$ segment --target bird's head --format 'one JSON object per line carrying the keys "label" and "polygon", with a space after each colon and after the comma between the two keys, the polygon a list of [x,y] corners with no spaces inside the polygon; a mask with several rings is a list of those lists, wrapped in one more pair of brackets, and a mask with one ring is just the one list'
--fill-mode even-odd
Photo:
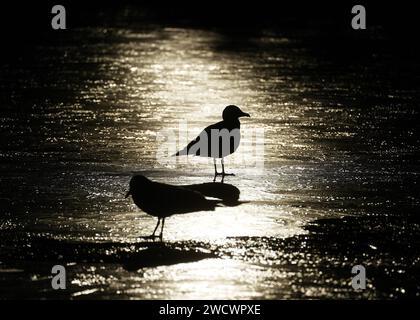
{"label": "bird's head", "polygon": [[250,115],[249,114],[244,112],[238,107],[234,105],[228,105],[223,111],[222,116],[224,121],[229,121],[236,120],[241,117],[250,117]]}
{"label": "bird's head", "polygon": [[143,189],[151,182],[149,179],[142,175],[136,175],[132,177],[129,184],[129,190],[126,195],[125,198],[126,198],[134,192],[137,192]]}

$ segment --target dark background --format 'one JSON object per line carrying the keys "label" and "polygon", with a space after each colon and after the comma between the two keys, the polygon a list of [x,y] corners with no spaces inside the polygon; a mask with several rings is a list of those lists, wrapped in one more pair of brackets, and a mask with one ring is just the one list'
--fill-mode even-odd
{"label": "dark background", "polygon": [[1,38],[8,45],[2,46],[3,53],[46,37],[56,36],[51,27],[51,8],[56,4],[64,5],[67,12],[67,31],[77,27],[91,25],[118,26],[114,13],[119,11],[129,17],[133,27],[140,26],[144,23],[151,21],[177,25],[187,24],[191,26],[211,28],[222,28],[245,32],[251,29],[255,30],[265,27],[280,27],[284,25],[306,26],[314,22],[332,30],[346,32],[352,31],[350,23],[352,18],[351,7],[357,4],[365,5],[367,13],[367,28],[379,27],[386,29],[386,34],[398,42],[416,44],[418,36],[418,12],[414,1],[400,1],[392,3],[387,3],[383,1],[310,1],[264,1],[161,1],[108,0],[100,1],[51,1],[47,0],[42,2],[16,1],[1,4],[0,16]]}

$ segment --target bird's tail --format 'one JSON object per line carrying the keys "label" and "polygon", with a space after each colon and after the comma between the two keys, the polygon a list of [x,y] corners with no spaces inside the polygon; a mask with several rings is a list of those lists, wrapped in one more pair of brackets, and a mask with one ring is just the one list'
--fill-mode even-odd
{"label": "bird's tail", "polygon": [[173,157],[174,156],[178,156],[187,155],[188,153],[186,148],[183,149],[179,151],[174,154],[170,155]]}

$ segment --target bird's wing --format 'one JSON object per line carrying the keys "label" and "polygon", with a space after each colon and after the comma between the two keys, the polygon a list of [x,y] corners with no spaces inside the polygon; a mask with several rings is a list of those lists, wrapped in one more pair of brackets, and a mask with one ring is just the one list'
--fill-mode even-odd
{"label": "bird's wing", "polygon": [[206,199],[201,193],[181,187],[163,184],[159,183],[155,183],[154,188],[155,193],[158,197],[164,210],[168,213],[174,214],[179,213],[184,213],[205,210],[214,210],[215,204],[209,200]]}
{"label": "bird's wing", "polygon": [[[175,156],[186,155],[200,155],[201,148],[209,148],[210,145],[211,130],[215,129],[220,130],[223,128],[223,121],[220,121],[220,122],[210,125],[203,130],[195,139],[188,143],[188,145],[181,150],[174,154]],[[204,134],[205,135],[207,136],[207,142],[205,145],[201,145],[199,146],[198,144],[201,140],[201,136],[202,138]],[[209,153],[209,149],[205,150]]]}

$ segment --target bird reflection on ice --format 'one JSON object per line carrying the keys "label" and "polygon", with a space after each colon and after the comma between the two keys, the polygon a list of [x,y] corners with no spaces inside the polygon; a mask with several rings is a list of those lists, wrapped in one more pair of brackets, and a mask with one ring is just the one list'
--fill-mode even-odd
{"label": "bird reflection on ice", "polygon": [[[195,212],[213,211],[224,203],[228,203],[230,206],[239,205],[239,190],[231,185],[226,185],[222,183],[202,184],[178,186],[163,183],[155,182],[142,175],[136,175],[131,178],[128,191],[125,198],[131,196],[135,204],[147,214],[157,217],[158,221],[153,233],[150,237],[154,239],[156,231],[161,223],[161,229],[159,237],[162,241],[165,219],[168,217],[178,214],[185,214]],[[218,199],[209,199],[205,197],[208,196]]]}

